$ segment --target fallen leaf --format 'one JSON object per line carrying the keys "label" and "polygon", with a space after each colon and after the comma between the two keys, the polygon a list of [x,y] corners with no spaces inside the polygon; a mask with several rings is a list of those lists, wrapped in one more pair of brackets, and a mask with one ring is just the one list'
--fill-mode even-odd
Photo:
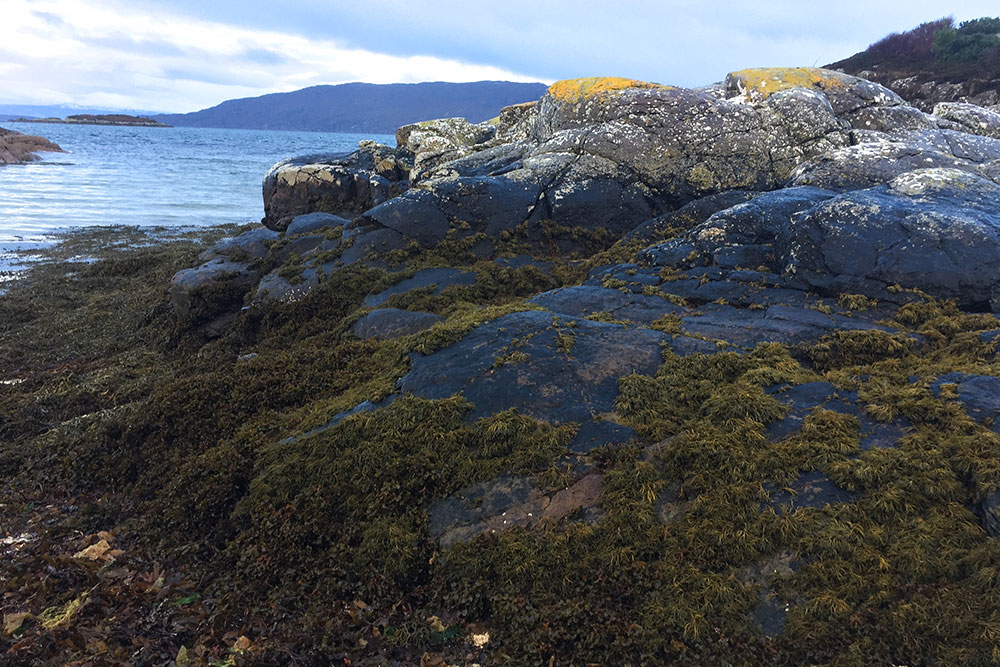
{"label": "fallen leaf", "polygon": [[97,537],[102,540],[106,541],[109,543],[113,542],[114,538],[113,534],[107,531],[101,531],[97,533]]}
{"label": "fallen leaf", "polygon": [[188,651],[186,647],[182,645],[177,654],[175,661],[177,667],[188,667],[192,664],[190,659],[188,655]]}
{"label": "fallen leaf", "polygon": [[79,559],[83,559],[95,561],[105,559],[105,555],[110,549],[110,545],[107,541],[102,539],[97,543],[90,546],[76,553],[73,557]]}
{"label": "fallen leaf", "polygon": [[252,644],[250,640],[245,636],[240,636],[235,642],[232,647],[234,651],[242,652],[248,650]]}
{"label": "fallen leaf", "polygon": [[31,613],[19,613],[5,614],[3,618],[3,631],[5,635],[12,636],[17,630],[21,628],[25,621],[31,617]]}

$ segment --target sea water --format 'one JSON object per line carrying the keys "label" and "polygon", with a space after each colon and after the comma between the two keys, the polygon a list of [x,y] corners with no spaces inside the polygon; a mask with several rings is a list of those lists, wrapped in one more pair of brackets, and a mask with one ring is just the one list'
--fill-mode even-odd
{"label": "sea water", "polygon": [[268,169],[279,160],[304,154],[349,152],[357,148],[359,140],[372,139],[395,146],[393,136],[381,135],[199,128],[164,128],[47,124],[3,122],[5,128],[46,137],[61,146],[67,153],[38,153],[42,160],[31,164],[0,166],[0,270],[15,268],[15,251],[46,244],[56,232],[70,228],[99,225],[132,225],[146,227],[178,227],[255,222],[263,216],[261,181]]}

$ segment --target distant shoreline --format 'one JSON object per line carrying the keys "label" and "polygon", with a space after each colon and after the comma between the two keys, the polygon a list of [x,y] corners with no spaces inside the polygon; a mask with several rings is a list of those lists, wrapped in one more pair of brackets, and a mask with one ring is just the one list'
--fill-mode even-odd
{"label": "distant shoreline", "polygon": [[169,128],[173,126],[146,117],[130,116],[116,114],[112,115],[94,115],[87,114],[70,116],[64,119],[56,118],[20,118],[10,122],[54,124],[97,125],[122,126],[152,127]]}

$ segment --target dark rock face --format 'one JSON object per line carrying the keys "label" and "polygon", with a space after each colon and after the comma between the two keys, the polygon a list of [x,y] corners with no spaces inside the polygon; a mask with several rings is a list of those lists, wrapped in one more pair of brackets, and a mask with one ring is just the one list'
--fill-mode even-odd
{"label": "dark rock face", "polygon": [[41,159],[34,153],[41,152],[65,152],[56,144],[39,136],[22,134],[22,133],[0,128],[0,165],[15,164],[21,164]]}
{"label": "dark rock face", "polygon": [[651,373],[659,366],[664,335],[660,332],[553,315],[545,312],[527,311],[509,315],[483,325],[464,337],[462,341],[433,354],[414,358],[409,373],[400,380],[399,391],[426,398],[445,398],[459,392],[476,406],[469,418],[477,418],[514,408],[525,414],[554,423],[591,421],[612,410],[618,391],[618,377],[634,372]]}
{"label": "dark rock face", "polygon": [[914,170],[878,187],[835,195],[827,191],[794,188],[765,195],[750,202],[718,214],[679,239],[648,249],[643,256],[653,265],[689,262],[709,263],[728,268],[751,266],[758,262],[794,277],[793,281],[828,294],[851,292],[891,299],[889,288],[895,285],[918,288],[938,297],[953,299],[970,308],[997,308],[1000,286],[995,268],[1000,257],[1000,220],[995,213],[1000,202],[1000,186],[975,175],[955,169]]}
{"label": "dark rock face", "polygon": [[286,160],[275,165],[264,178],[262,187],[265,206],[264,224],[277,231],[283,231],[295,216],[320,211],[330,213],[351,215],[360,213],[398,194],[406,189],[411,156],[404,151],[398,151],[370,142],[364,142],[358,151],[347,155],[315,155]]}

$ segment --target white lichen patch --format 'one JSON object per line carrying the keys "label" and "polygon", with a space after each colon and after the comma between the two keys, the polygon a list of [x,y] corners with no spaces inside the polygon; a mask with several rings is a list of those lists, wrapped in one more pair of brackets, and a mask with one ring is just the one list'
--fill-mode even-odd
{"label": "white lichen patch", "polygon": [[945,188],[969,189],[974,187],[981,188],[989,185],[988,181],[976,175],[963,170],[952,168],[938,167],[911,171],[894,178],[889,184],[890,191],[899,194],[912,196],[928,194],[938,192]]}

